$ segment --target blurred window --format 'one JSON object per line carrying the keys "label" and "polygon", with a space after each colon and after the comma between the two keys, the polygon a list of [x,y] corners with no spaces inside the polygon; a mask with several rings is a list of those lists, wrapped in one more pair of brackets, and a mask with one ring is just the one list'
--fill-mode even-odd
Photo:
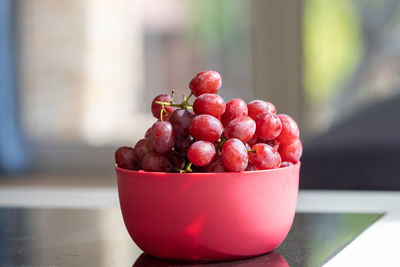
{"label": "blurred window", "polygon": [[350,1],[346,0],[331,1],[327,0],[305,0],[303,6],[303,19],[304,75],[305,101],[308,108],[305,111],[305,126],[311,134],[323,131],[363,106],[400,94],[400,1],[396,0],[369,1],[357,0]]}
{"label": "blurred window", "polygon": [[221,92],[225,98],[242,97],[247,100],[251,98],[251,24],[249,2],[240,0],[226,1],[185,1],[181,0],[149,1],[130,0],[106,1],[89,0],[83,1],[62,1],[41,0],[37,1],[19,1],[18,17],[20,21],[22,102],[24,125],[28,135],[35,143],[79,143],[96,146],[131,144],[142,137],[145,131],[154,121],[150,111],[150,104],[155,95],[170,92],[175,89],[179,98],[188,91],[188,84],[194,73],[211,68],[220,72],[224,80],[224,88]]}

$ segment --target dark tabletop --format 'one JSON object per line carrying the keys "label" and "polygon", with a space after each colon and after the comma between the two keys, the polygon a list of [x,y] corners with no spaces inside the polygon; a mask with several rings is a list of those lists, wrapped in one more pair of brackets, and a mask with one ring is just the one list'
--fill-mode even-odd
{"label": "dark tabletop", "polygon": [[[116,209],[38,209],[0,208],[0,266],[129,266],[182,266],[201,265],[199,263],[167,261],[153,258],[144,254],[131,240],[124,226],[120,211]],[[236,261],[220,262],[206,262],[201,263],[210,266],[319,266],[327,261],[382,215],[378,214],[297,213],[293,226],[287,238],[276,251],[256,257]]]}

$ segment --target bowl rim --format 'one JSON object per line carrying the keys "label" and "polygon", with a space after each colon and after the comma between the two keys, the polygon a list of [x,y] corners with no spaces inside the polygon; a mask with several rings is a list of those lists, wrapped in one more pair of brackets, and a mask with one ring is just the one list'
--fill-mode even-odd
{"label": "bowl rim", "polygon": [[118,167],[116,163],[115,165],[115,169],[117,173],[118,172],[128,174],[140,174],[158,175],[185,176],[183,177],[192,176],[202,176],[223,175],[232,175],[233,173],[238,174],[264,173],[278,172],[281,171],[285,170],[289,168],[296,168],[296,167],[301,165],[301,161],[298,161],[297,163],[289,166],[276,168],[275,169],[259,170],[252,171],[232,172],[223,172],[215,173],[217,172],[203,173],[198,172],[194,173],[184,173],[162,172],[149,172],[141,170],[137,171],[125,169]]}

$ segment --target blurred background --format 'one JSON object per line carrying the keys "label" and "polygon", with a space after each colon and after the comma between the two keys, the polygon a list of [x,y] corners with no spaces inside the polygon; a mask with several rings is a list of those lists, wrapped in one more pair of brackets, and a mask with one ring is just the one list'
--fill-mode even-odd
{"label": "blurred background", "polygon": [[116,0],[112,1],[100,0],[0,0],[0,184],[38,184],[115,185],[113,152],[120,145],[134,145],[144,134],[154,121],[150,111],[150,104],[155,95],[175,89],[178,96],[188,92],[188,82],[199,71],[210,69],[221,72],[224,87],[219,91],[226,101],[237,96],[248,102],[253,99],[263,99],[274,103],[278,112],[290,114],[299,124],[304,147],[301,176],[301,188],[350,189],[400,189],[400,180],[396,170],[400,157],[400,0],[305,0],[301,1],[225,0]]}

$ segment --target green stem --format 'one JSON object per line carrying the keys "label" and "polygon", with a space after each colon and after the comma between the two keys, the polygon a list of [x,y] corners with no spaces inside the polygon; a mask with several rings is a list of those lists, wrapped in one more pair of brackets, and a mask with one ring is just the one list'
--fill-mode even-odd
{"label": "green stem", "polygon": [[217,142],[216,142],[215,146],[218,154],[219,156],[221,155],[221,151],[222,147],[227,140],[223,134],[221,134],[220,140]]}
{"label": "green stem", "polygon": [[182,104],[187,105],[188,105],[188,102],[191,97],[192,97],[193,93],[192,91],[187,98],[185,96],[184,98],[184,102],[183,100]]}
{"label": "green stem", "polygon": [[165,108],[164,104],[161,104],[160,116],[160,120],[163,121],[163,113],[165,113],[169,115],[170,115],[170,111],[169,113]]}
{"label": "green stem", "polygon": [[171,94],[171,99],[170,103],[172,104],[174,99],[175,94],[175,90],[173,88]]}
{"label": "green stem", "polygon": [[217,143],[216,141],[216,145],[222,147],[223,145],[227,140],[223,134],[222,133],[220,139]]}
{"label": "green stem", "polygon": [[178,104],[173,103],[174,98],[175,94],[175,90],[172,90],[171,95],[171,100],[170,102],[166,102],[156,101],[154,102],[162,106],[161,113],[166,112],[165,107],[166,106],[177,107],[183,109],[193,109],[193,106],[188,103],[189,100],[193,94],[193,92],[191,92],[189,96],[186,99],[186,95],[184,95],[182,103]]}
{"label": "green stem", "polygon": [[160,120],[163,121],[163,113],[165,109],[164,110],[164,105],[161,105],[162,107],[160,111]]}
{"label": "green stem", "polygon": [[221,147],[220,146],[216,146],[216,151],[218,156],[221,156],[222,152],[221,154]]}
{"label": "green stem", "polygon": [[192,172],[191,165],[192,167],[192,162],[188,162],[185,167],[183,171],[182,169],[182,172],[187,173],[188,172]]}
{"label": "green stem", "polygon": [[253,150],[249,150],[246,152],[251,153],[256,153],[256,150],[254,148]]}
{"label": "green stem", "polygon": [[184,102],[183,102],[180,104],[178,104],[166,102],[155,101],[155,103],[159,104],[163,106],[167,106],[178,107],[184,109],[193,109],[193,106],[188,104],[184,104]]}

